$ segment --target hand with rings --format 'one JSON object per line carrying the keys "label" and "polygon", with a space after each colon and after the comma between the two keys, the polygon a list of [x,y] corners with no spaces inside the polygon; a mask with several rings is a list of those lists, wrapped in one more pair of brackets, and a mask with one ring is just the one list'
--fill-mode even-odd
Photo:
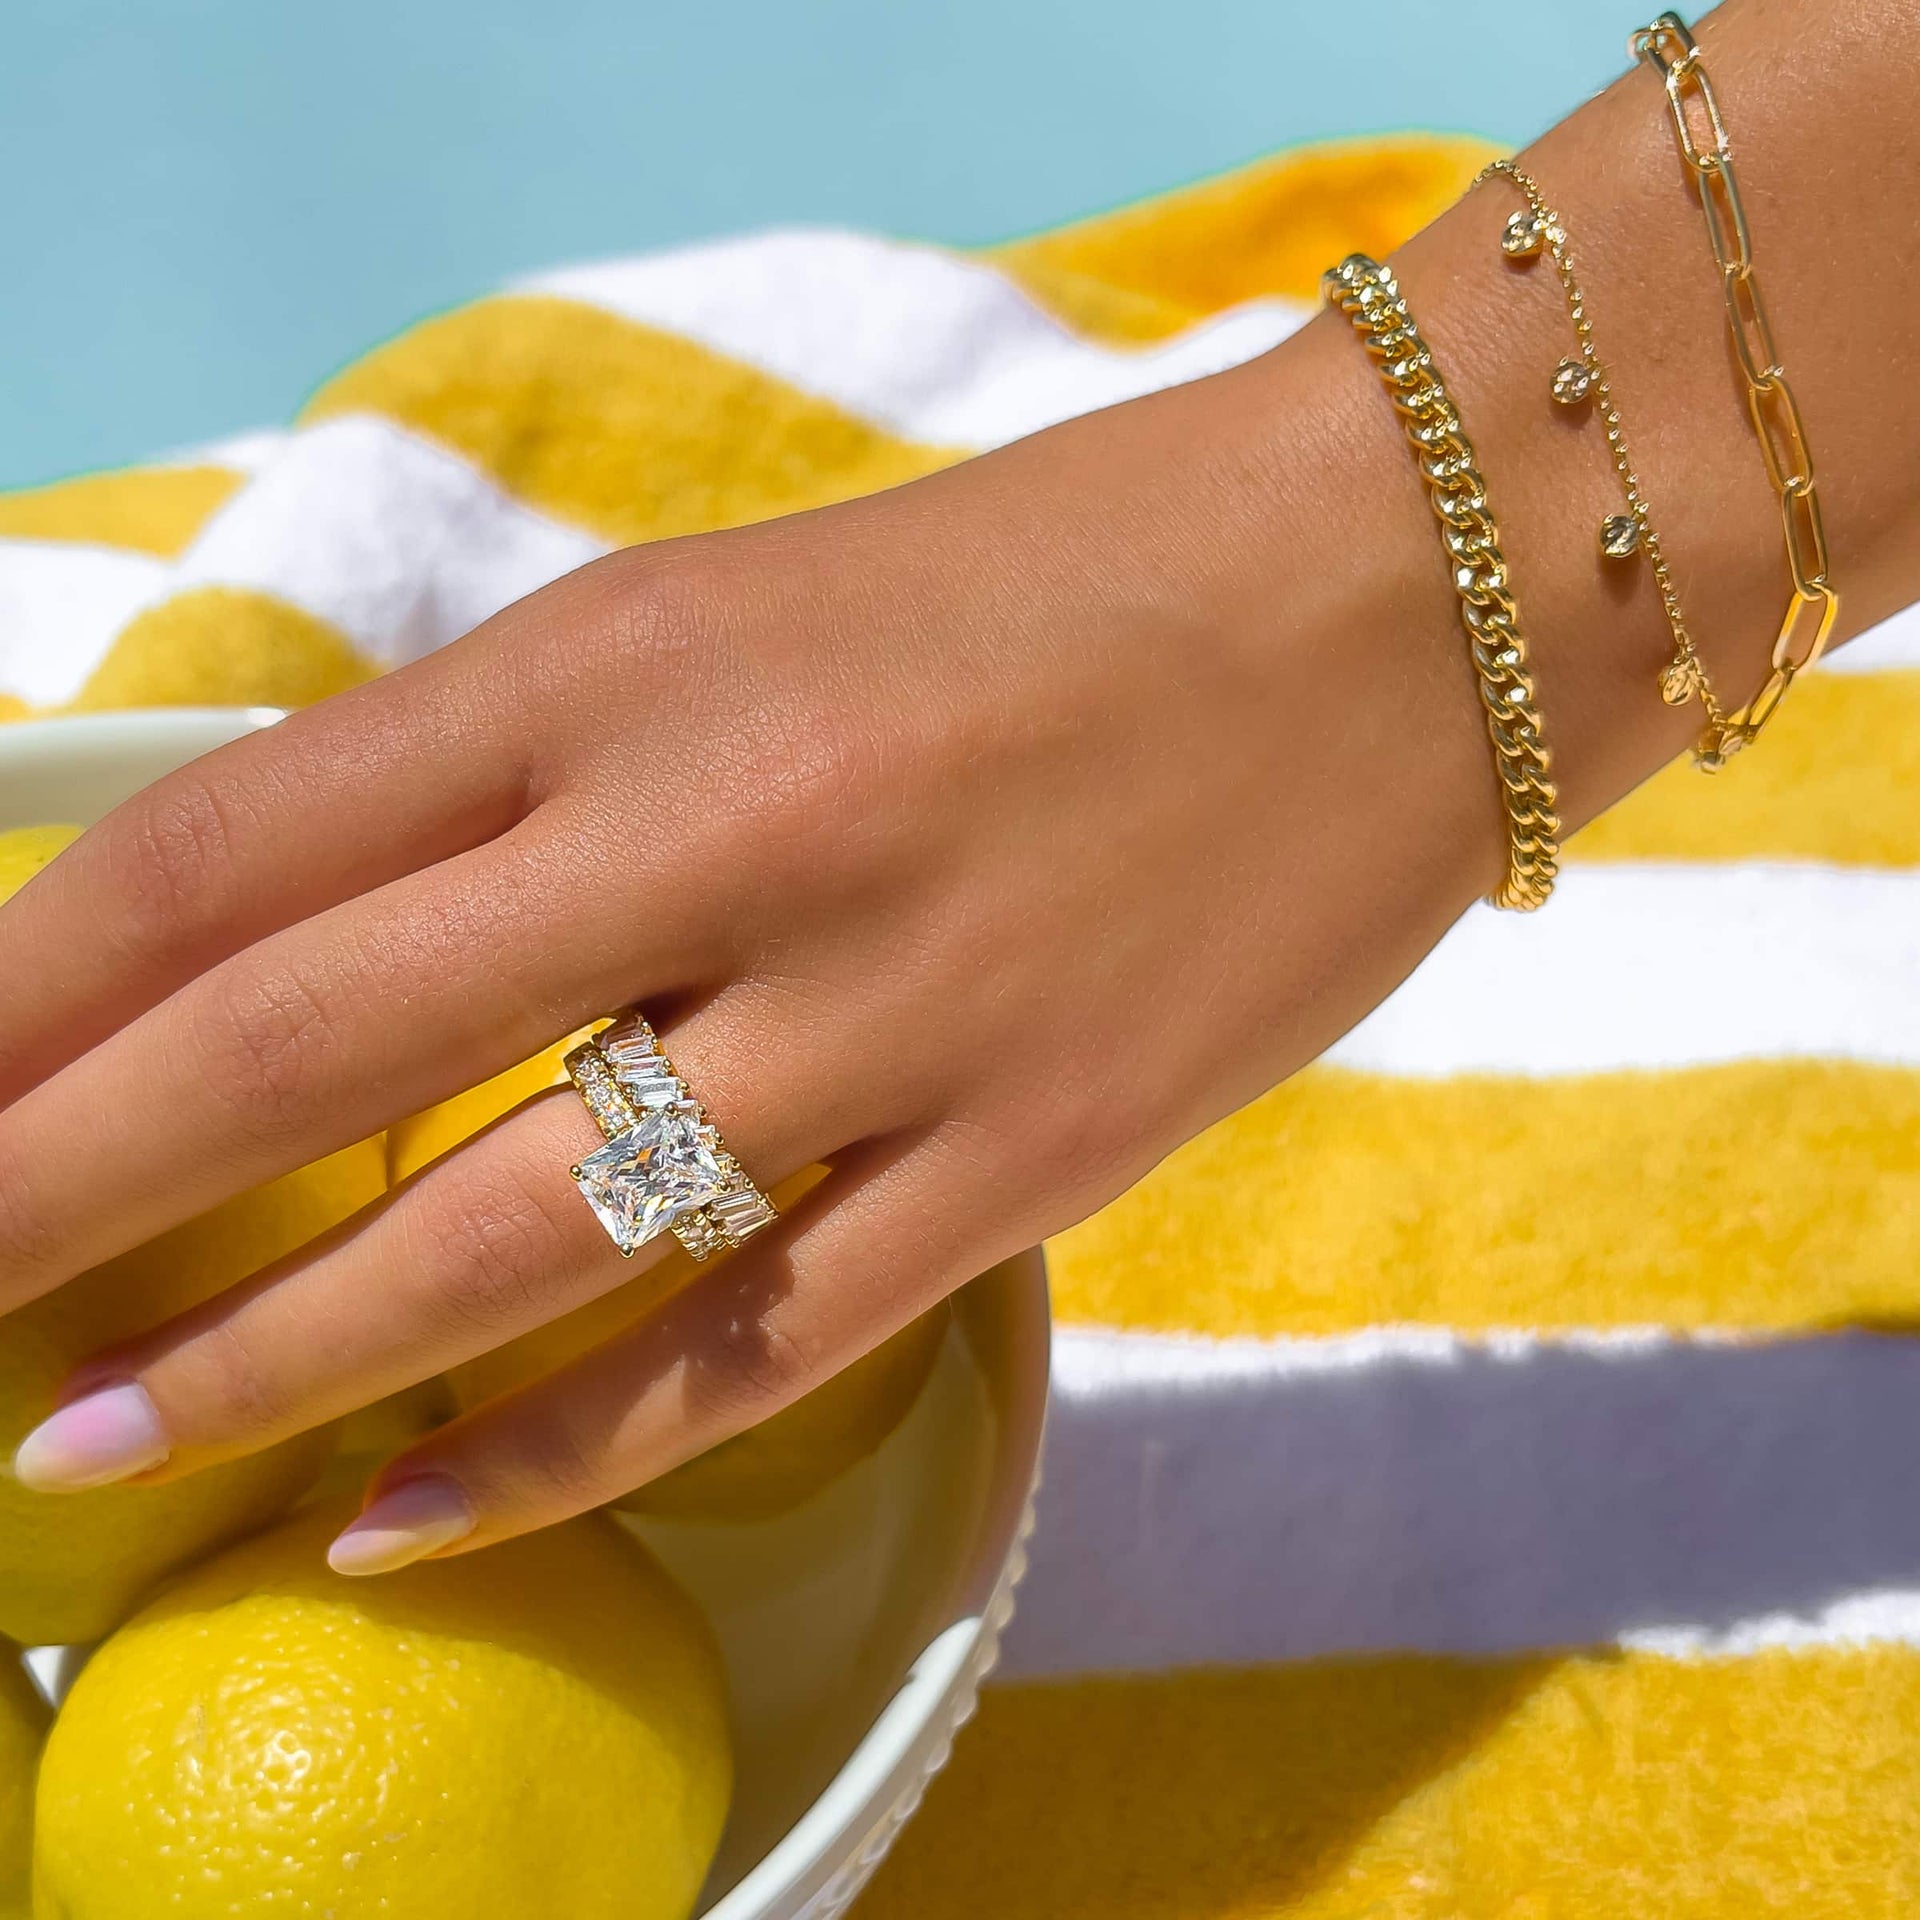
{"label": "hand with rings", "polygon": [[[1108,1202],[1182,1141],[1303,1065],[1377,1003],[1503,867],[1485,740],[1394,425],[1348,339],[1316,326],[1261,362],[1079,420],[899,490],[789,520],[624,552],[556,582],[439,653],[212,754],[124,804],[0,909],[0,1313],[235,1194],[389,1126],[629,1008],[548,1090],[321,1239],[167,1326],[92,1360],[18,1459],[21,1478],[48,1491],[193,1472],[280,1441],[480,1356],[605,1295],[674,1244],[729,1253],[612,1341],[427,1435],[382,1471],[338,1563],[364,1572],[503,1539],[616,1498],[784,1407],[1000,1260]],[[777,1217],[764,1196],[815,1164],[831,1173]],[[1613,764],[1638,778],[1671,744],[1645,740]]]}

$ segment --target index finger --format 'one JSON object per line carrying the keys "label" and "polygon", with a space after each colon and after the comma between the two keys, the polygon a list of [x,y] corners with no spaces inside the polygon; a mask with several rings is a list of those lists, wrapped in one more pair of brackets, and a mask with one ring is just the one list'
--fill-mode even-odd
{"label": "index finger", "polygon": [[456,701],[445,675],[430,662],[330,700],[208,754],[145,789],[107,815],[0,909],[0,1107],[10,1103],[194,978],[259,941],[328,908],[496,838],[515,824],[525,783],[504,730]]}

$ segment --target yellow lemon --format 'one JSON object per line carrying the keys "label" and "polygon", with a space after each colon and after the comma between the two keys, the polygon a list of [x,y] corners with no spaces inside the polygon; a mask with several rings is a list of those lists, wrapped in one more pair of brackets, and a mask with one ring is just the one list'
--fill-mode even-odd
{"label": "yellow lemon", "polygon": [[[333,1435],[322,1430],[165,1485],[111,1487],[73,1495],[39,1495],[0,1475],[0,1633],[26,1644],[89,1642],[116,1626],[164,1576],[206,1551],[278,1515],[317,1478],[333,1448]],[[332,1227],[383,1190],[384,1143],[364,1142],[240,1197],[80,1277],[0,1321],[0,1458],[8,1458],[29,1430],[53,1409],[60,1386],[75,1365],[100,1348],[145,1330],[226,1288]]]}
{"label": "yellow lemon", "polygon": [[[110,1488],[77,1495],[38,1496],[0,1474],[0,1634],[26,1644],[87,1642],[110,1630],[167,1574],[197,1555],[277,1515],[317,1477],[332,1447],[330,1435],[314,1434],[167,1486]],[[73,1367],[102,1347],[141,1332],[213,1295],[325,1231],[383,1192],[384,1143],[361,1144],[232,1201],[91,1272],[0,1321],[0,1460],[53,1408],[59,1388]],[[44,827],[0,835],[0,900],[43,866],[77,829]]]}
{"label": "yellow lemon", "polygon": [[454,1147],[460,1145],[543,1090],[568,1084],[564,1063],[566,1054],[594,1031],[590,1027],[569,1035],[538,1055],[475,1087],[397,1124],[388,1131],[389,1178],[396,1185]]}
{"label": "yellow lemon", "polygon": [[335,1427],[338,1446],[309,1498],[317,1500],[358,1497],[381,1467],[450,1418],[459,1410],[444,1379],[434,1378],[344,1417]]}
{"label": "yellow lemon", "polygon": [[[870,1454],[892,1433],[916,1400],[932,1370],[949,1318],[944,1306],[892,1337],[857,1363],[765,1423],[723,1444],[616,1503],[625,1511],[690,1519],[754,1519],[781,1513],[805,1501]],[[525,1384],[621,1332],[693,1279],[699,1268],[678,1248],[628,1285],[448,1375],[462,1408]],[[566,1082],[563,1058],[585,1030],[484,1084],[396,1126],[389,1133],[389,1167],[394,1181],[405,1179],[543,1090]],[[775,1191],[776,1204],[789,1206],[825,1175],[814,1168]]]}
{"label": "yellow lemon", "polygon": [[641,1547],[599,1515],[479,1553],[360,1582],[329,1574],[321,1555],[345,1511],[322,1508],[235,1549],[177,1582],[95,1654],[69,1697],[44,1755],[37,1802],[34,1887],[38,1920],[251,1920],[268,1913],[343,1920],[517,1920],[682,1920],[694,1903],[724,1822],[732,1782],[724,1679],[705,1621]]}
{"label": "yellow lemon", "polygon": [[27,1892],[34,1772],[48,1717],[38,1697],[28,1681],[15,1650],[0,1643],[0,1920],[9,1920],[23,1910]]}
{"label": "yellow lemon", "polygon": [[44,867],[80,834],[81,828],[73,825],[49,824],[0,831],[0,901],[8,898]]}
{"label": "yellow lemon", "polygon": [[339,1452],[345,1459],[376,1463],[384,1462],[446,1422],[456,1410],[445,1382],[437,1377],[405,1389],[343,1418],[338,1424]]}

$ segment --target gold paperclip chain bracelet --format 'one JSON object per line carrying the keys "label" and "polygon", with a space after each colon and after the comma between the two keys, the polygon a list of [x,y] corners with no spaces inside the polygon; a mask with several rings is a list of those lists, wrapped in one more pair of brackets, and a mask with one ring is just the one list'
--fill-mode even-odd
{"label": "gold paperclip chain bracelet", "polygon": [[1779,499],[1793,591],[1771,654],[1771,675],[1750,703],[1726,723],[1727,752],[1752,742],[1775,712],[1796,677],[1816,663],[1826,646],[1839,610],[1839,594],[1830,582],[1828,549],[1815,482],[1814,466],[1798,405],[1779,358],[1754,269],[1750,232],[1725,124],[1697,43],[1682,16],[1670,11],[1631,37],[1628,49],[1661,76],[1677,150],[1699,197],[1720,279],[1728,328],[1770,480]]}

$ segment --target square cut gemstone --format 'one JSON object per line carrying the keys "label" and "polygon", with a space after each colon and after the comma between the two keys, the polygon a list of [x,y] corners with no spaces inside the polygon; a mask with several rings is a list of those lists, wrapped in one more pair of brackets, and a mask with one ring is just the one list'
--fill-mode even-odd
{"label": "square cut gemstone", "polygon": [[594,1212],[623,1252],[631,1252],[669,1227],[678,1216],[703,1206],[726,1191],[733,1182],[720,1158],[717,1138],[689,1106],[655,1108],[580,1163],[577,1183]]}

